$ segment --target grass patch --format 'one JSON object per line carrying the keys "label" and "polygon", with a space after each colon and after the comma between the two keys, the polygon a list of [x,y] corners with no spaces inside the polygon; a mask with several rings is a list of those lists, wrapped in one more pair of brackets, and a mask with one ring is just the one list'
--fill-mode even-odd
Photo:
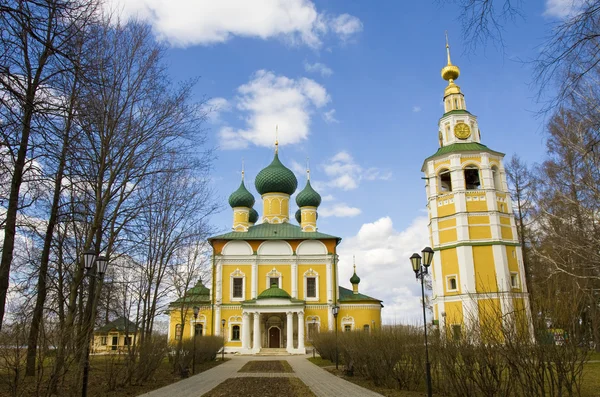
{"label": "grass patch", "polygon": [[238,372],[257,373],[290,373],[294,372],[292,368],[287,361],[283,360],[269,360],[261,361],[263,360],[250,361],[243,366]]}
{"label": "grass patch", "polygon": [[243,377],[241,378],[231,378],[222,383],[209,392],[203,395],[205,397],[225,397],[242,395],[246,397],[279,397],[283,396],[298,397],[316,397],[306,385],[297,378],[276,378],[254,377]]}
{"label": "grass patch", "polygon": [[316,365],[320,367],[334,366],[335,364],[336,363],[329,360],[319,357],[311,358],[313,357],[307,359],[309,360],[309,361]]}
{"label": "grass patch", "polygon": [[583,379],[581,387],[581,396],[586,397],[600,396],[600,363],[587,363],[584,368]]}

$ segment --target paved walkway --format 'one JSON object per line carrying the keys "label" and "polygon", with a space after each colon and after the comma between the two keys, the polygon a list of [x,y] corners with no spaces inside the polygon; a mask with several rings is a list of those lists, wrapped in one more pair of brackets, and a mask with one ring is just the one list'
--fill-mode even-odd
{"label": "paved walkway", "polygon": [[[337,377],[307,360],[309,355],[304,356],[232,356],[230,360],[209,370],[151,392],[141,395],[145,397],[199,397],[211,390],[228,378],[241,377],[285,377],[296,376],[308,386],[317,397],[337,397],[341,395],[345,397],[373,397],[381,395]],[[278,374],[270,373],[266,374],[256,373],[237,373],[249,360],[287,360],[293,369],[295,373]]]}

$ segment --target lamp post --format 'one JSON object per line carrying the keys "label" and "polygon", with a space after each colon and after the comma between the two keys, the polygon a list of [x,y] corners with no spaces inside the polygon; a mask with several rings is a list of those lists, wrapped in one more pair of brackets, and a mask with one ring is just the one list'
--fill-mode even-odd
{"label": "lamp post", "polygon": [[[428,397],[432,397],[432,384],[430,364],[428,354],[427,325],[424,292],[424,279],[428,272],[428,267],[431,265],[434,253],[431,247],[426,247],[422,250],[423,258],[417,253],[414,253],[410,258],[412,268],[415,273],[417,279],[420,279],[422,289],[422,301],[424,324],[424,335],[426,354],[426,377]],[[421,263],[421,259],[423,259],[423,263]]]}
{"label": "lamp post", "polygon": [[226,320],[224,319],[221,320],[222,326],[223,343],[222,354],[222,361],[224,361],[224,357],[225,339],[225,335],[224,330],[226,322]]}
{"label": "lamp post", "polygon": [[314,335],[316,331],[316,317],[313,316],[313,327],[312,332],[311,339],[313,346],[313,358],[315,358],[315,352],[314,339]]}
{"label": "lamp post", "polygon": [[194,319],[193,338],[193,351],[192,370],[192,374],[195,374],[196,354],[196,339],[197,333],[196,324],[199,311],[199,307],[194,305],[193,310]]}
{"label": "lamp post", "polygon": [[[86,320],[86,326],[85,330],[86,334],[85,343],[85,356],[83,372],[82,387],[82,397],[86,397],[89,375],[89,370],[90,364],[89,360],[91,339],[93,336],[93,310],[95,297],[100,294],[100,289],[96,292],[96,278],[102,280],[108,265],[108,258],[104,256],[98,256],[95,251],[88,250],[83,254],[85,273],[86,276],[90,277],[89,295],[88,299],[92,300],[91,301],[89,314]],[[95,273],[93,270],[93,265],[96,264]]]}
{"label": "lamp post", "polygon": [[336,371],[338,368],[339,363],[338,356],[339,358],[338,347],[338,325],[337,318],[339,311],[339,306],[335,305],[332,308],[333,315],[335,320],[335,329],[336,349]]}

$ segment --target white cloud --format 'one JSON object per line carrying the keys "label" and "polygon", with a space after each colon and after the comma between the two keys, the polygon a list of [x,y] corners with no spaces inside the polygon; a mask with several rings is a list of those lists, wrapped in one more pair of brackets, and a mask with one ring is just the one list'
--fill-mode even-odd
{"label": "white cloud", "polygon": [[250,143],[260,146],[272,147],[275,139],[275,125],[279,126],[279,145],[295,144],[308,138],[311,114],[316,109],[324,106],[331,100],[325,88],[314,81],[306,78],[293,79],[283,76],[277,76],[272,72],[259,69],[248,83],[238,87],[238,96],[235,101],[237,109],[242,112],[246,126],[238,130],[228,126],[223,127],[220,132],[221,146],[226,149],[234,149],[247,147]]}
{"label": "white cloud", "polygon": [[333,195],[329,194],[322,197],[322,202],[327,202],[334,201],[335,199],[335,197]]}
{"label": "white cloud", "polygon": [[410,266],[409,257],[415,252],[420,252],[425,246],[429,245],[428,226],[428,216],[418,216],[405,230],[399,231],[395,230],[391,218],[383,217],[372,223],[363,224],[358,233],[354,236],[344,238],[339,248],[340,262],[339,260],[340,285],[350,288],[349,279],[352,274],[353,255],[356,255],[357,274],[361,279],[358,291],[374,298],[383,300],[384,307],[382,314],[384,323],[413,323],[422,322],[422,312],[420,287]]}
{"label": "white cloud", "polygon": [[342,14],[337,17],[333,18],[331,25],[334,32],[338,34],[342,39],[346,40],[358,32],[362,31],[363,27],[362,22],[358,18],[348,14]]}
{"label": "white cloud", "polygon": [[335,113],[336,111],[335,109],[331,109],[331,110],[324,112],[323,115],[324,120],[329,124],[334,123],[339,123],[339,119],[338,121],[335,117]]}
{"label": "white cloud", "polygon": [[392,176],[391,172],[385,172],[377,168],[373,167],[366,169],[357,164],[351,155],[345,151],[341,151],[331,158],[327,163],[322,166],[325,173],[330,179],[324,184],[329,187],[341,189],[346,191],[356,189],[362,180],[388,180]]}
{"label": "white cloud", "polygon": [[422,110],[421,107],[417,106],[413,106],[412,111],[416,113],[421,111]]}
{"label": "white cloud", "polygon": [[577,12],[583,4],[583,0],[546,0],[545,4],[545,8],[544,15],[553,17],[562,18],[566,18],[571,16]]}
{"label": "white cloud", "polygon": [[264,1],[226,0],[215,1],[207,0],[108,0],[106,4],[107,9],[119,11],[124,18],[135,17],[147,20],[152,26],[157,36],[175,46],[184,47],[200,44],[205,45],[225,42],[235,36],[265,39],[281,38],[292,44],[302,44],[314,48],[320,47],[326,33],[331,32],[344,41],[362,29],[362,22],[357,18],[347,14],[336,16],[330,16],[318,12],[314,3],[309,0],[268,0]]}
{"label": "white cloud", "polygon": [[310,73],[317,73],[321,74],[322,77],[327,77],[332,75],[333,74],[333,70],[324,64],[317,62],[313,64],[309,64],[306,60],[304,63],[304,70]]}
{"label": "white cloud", "polygon": [[362,212],[359,208],[351,207],[344,203],[337,203],[339,204],[334,204],[330,206],[319,208],[319,215],[326,217],[353,217],[358,215]]}
{"label": "white cloud", "polygon": [[231,109],[230,103],[227,99],[219,97],[209,99],[209,100],[204,103],[201,110],[206,115],[208,122],[215,124],[221,121],[220,117],[221,113],[230,111]]}

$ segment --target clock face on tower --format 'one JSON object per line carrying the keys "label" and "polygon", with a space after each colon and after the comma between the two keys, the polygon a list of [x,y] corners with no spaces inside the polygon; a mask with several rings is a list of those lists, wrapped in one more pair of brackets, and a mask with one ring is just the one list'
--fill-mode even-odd
{"label": "clock face on tower", "polygon": [[461,122],[455,125],[454,130],[454,134],[457,138],[462,140],[466,139],[471,135],[471,131],[469,126],[465,123]]}

